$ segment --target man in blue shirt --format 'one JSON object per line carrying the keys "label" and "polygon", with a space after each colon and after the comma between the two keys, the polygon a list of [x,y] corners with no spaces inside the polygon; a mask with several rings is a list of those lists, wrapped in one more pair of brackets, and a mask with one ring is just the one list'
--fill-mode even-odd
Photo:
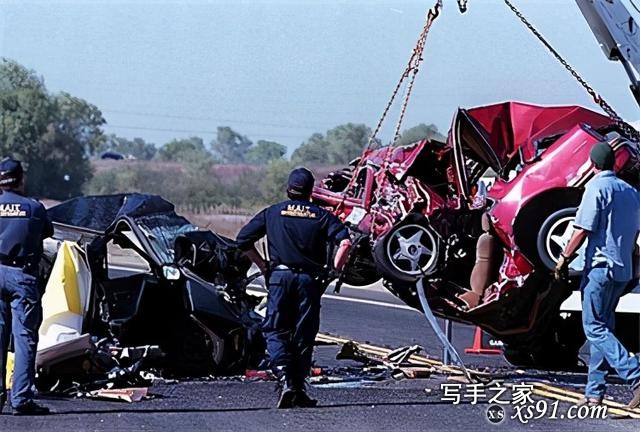
{"label": "man in blue shirt", "polygon": [[615,310],[626,287],[633,276],[632,256],[640,226],[640,197],[637,190],[614,174],[615,154],[607,142],[595,144],[591,152],[591,160],[594,165],[596,174],[587,185],[574,222],[574,232],[561,257],[556,268],[556,278],[562,279],[567,277],[568,262],[586,238],[587,243],[582,286],[582,316],[585,335],[590,343],[590,356],[588,380],[582,404],[594,405],[602,402],[606,388],[606,378],[609,365],[616,370],[619,376],[632,384],[633,396],[629,405],[632,409],[640,406],[640,358],[630,354],[614,335],[615,319]]}
{"label": "man in blue shirt", "polygon": [[[334,215],[311,202],[311,195],[315,179],[307,168],[297,168],[289,174],[287,193],[289,200],[271,206],[261,211],[241,229],[237,237],[238,245],[258,266],[267,275],[268,293],[267,310],[263,327],[272,368],[282,385],[278,408],[313,407],[318,403],[305,393],[305,381],[311,368],[314,341],[319,329],[320,311],[320,299],[326,287],[327,272],[331,258],[328,254],[332,244],[340,244],[332,266],[339,271],[344,265],[351,245],[348,230]],[[253,244],[266,235],[270,262],[268,266]]]}

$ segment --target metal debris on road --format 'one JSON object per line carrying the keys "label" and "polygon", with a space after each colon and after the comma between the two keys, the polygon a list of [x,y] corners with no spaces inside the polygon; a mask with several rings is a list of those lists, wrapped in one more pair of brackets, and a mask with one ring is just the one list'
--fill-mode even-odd
{"label": "metal debris on road", "polygon": [[343,344],[341,349],[336,356],[336,360],[353,360],[357,362],[361,363],[365,365],[379,365],[383,364],[382,360],[378,359],[366,354],[362,351],[360,349],[356,343],[352,341],[348,341]]}
{"label": "metal debris on road", "polygon": [[45,393],[72,396],[87,396],[92,392],[107,389],[134,388],[147,387],[158,381],[169,381],[159,377],[148,366],[148,362],[162,357],[163,353],[158,346],[152,345],[129,347],[119,347],[118,342],[106,338],[99,340],[87,335],[65,342],[38,352],[36,385],[41,393]]}
{"label": "metal debris on road", "polygon": [[120,401],[131,403],[134,402],[138,402],[144,399],[148,398],[148,388],[144,387],[142,388],[133,388],[111,389],[94,390],[86,394],[86,397],[96,399],[104,399]]}
{"label": "metal debris on road", "polygon": [[408,346],[402,347],[392,351],[385,356],[386,360],[393,364],[400,365],[406,363],[412,355],[417,354],[424,349],[418,345]]}
{"label": "metal debris on road", "polygon": [[336,356],[336,360],[354,360],[366,366],[361,371],[365,374],[372,371],[376,371],[380,374],[394,379],[409,379],[426,378],[436,371],[434,367],[418,365],[411,361],[411,357],[421,351],[422,347],[416,345],[403,347],[390,351],[380,358],[368,353],[363,352],[356,343],[352,341],[348,341],[343,344],[341,349]]}

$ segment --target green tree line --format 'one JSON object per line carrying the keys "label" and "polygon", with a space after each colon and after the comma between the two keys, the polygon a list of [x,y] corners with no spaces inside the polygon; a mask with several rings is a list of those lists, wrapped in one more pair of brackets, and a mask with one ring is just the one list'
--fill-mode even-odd
{"label": "green tree line", "polygon": [[[64,199],[84,193],[97,194],[135,191],[160,194],[178,205],[196,208],[223,205],[238,207],[255,207],[281,198],[289,169],[297,165],[328,166],[345,165],[360,155],[371,135],[371,129],[364,124],[344,123],[322,133],[314,133],[287,157],[287,147],[278,142],[266,140],[252,140],[228,126],[218,126],[215,138],[207,143],[200,137],[178,138],[158,146],[141,138],[131,139],[103,132],[107,122],[99,108],[89,102],[64,92],[54,93],[48,91],[43,78],[13,60],[2,58],[0,62],[0,157],[10,156],[22,160],[28,169],[27,186],[29,194],[54,199]],[[398,146],[426,138],[444,139],[434,124],[422,124],[404,131]],[[135,159],[141,163],[114,163],[94,169],[100,157]],[[229,165],[238,166],[231,174],[222,168]],[[166,169],[176,170],[167,174]]]}

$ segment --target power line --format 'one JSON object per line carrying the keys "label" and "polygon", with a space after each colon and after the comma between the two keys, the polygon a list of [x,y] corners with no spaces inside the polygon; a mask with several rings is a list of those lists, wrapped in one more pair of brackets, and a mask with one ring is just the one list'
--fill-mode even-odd
{"label": "power line", "polygon": [[306,129],[325,128],[327,125],[314,124],[316,125],[300,125],[284,124],[261,122],[232,119],[219,118],[204,116],[192,116],[176,115],[161,113],[157,113],[134,111],[103,109],[102,112],[107,112],[130,115],[148,117],[155,117],[187,120],[208,121],[212,121],[224,123],[234,123],[273,127],[295,129]]}
{"label": "power line", "polygon": [[[218,131],[206,130],[178,129],[170,128],[163,128],[145,127],[139,126],[119,125],[107,124],[106,127],[111,128],[150,131],[163,132],[182,133],[201,134],[216,135]],[[252,137],[263,136],[275,138],[300,138],[305,139],[309,136],[297,135],[285,135],[277,134],[279,135],[267,134],[244,134],[247,136]]]}

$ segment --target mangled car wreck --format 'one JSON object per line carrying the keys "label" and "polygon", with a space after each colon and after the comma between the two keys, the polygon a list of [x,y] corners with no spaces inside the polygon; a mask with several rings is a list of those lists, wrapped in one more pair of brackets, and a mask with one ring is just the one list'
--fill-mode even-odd
{"label": "mangled car wreck", "polygon": [[[106,345],[110,352],[138,346],[158,346],[162,356],[155,356],[154,365],[172,374],[194,376],[212,373],[232,373],[262,360],[265,346],[259,328],[261,317],[254,311],[260,300],[246,293],[247,273],[251,264],[235,247],[232,241],[209,231],[202,231],[175,213],[173,205],[157,196],[137,194],[77,197],[48,209],[55,228],[54,237],[45,242],[44,272],[48,278],[43,301],[44,319],[41,327],[37,364],[41,383],[51,383],[49,378],[64,379],[67,373],[75,382],[84,380],[77,372],[83,370],[87,381],[113,366],[112,361],[100,362],[99,348]],[[127,355],[141,350],[129,349]]]}
{"label": "mangled car wreck", "polygon": [[[329,174],[314,191],[314,200],[329,208],[348,224],[356,241],[348,269],[342,277],[346,284],[368,285],[382,277],[388,289],[412,307],[420,308],[414,282],[423,276],[430,305],[440,316],[478,325],[505,343],[504,355],[513,364],[568,368],[576,367],[578,351],[584,340],[580,324],[579,309],[569,313],[560,313],[561,305],[578,286],[583,257],[579,255],[571,264],[572,276],[568,284],[553,283],[552,270],[571,232],[573,219],[586,183],[593,175],[588,153],[594,143],[607,139],[616,152],[616,171],[620,177],[637,187],[640,165],[638,147],[624,136],[623,129],[608,117],[578,106],[545,107],[513,102],[508,102],[471,109],[458,109],[446,142],[424,140],[405,147],[386,147],[368,150],[344,170]],[[495,182],[488,192],[481,178],[492,170],[495,174]],[[621,334],[622,339],[638,351],[638,341]],[[628,333],[632,336],[638,327],[637,314],[631,318],[637,320]]]}

